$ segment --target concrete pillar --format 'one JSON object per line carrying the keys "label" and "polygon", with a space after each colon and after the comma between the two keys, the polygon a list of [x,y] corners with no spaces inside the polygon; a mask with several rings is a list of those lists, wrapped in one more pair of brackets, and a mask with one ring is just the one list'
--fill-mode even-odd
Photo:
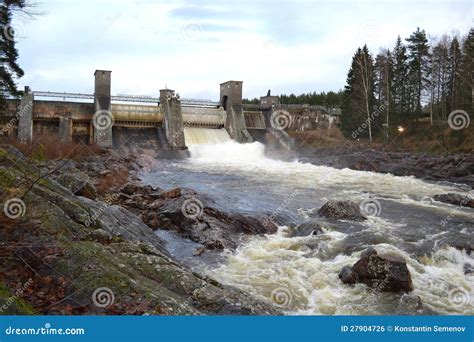
{"label": "concrete pillar", "polygon": [[95,112],[92,120],[94,132],[94,142],[101,147],[108,148],[113,147],[112,129],[114,121],[113,120],[113,116],[111,110],[111,71],[101,70],[96,70],[94,74],[95,78],[94,106]]}
{"label": "concrete pillar", "polygon": [[276,96],[270,95],[270,91],[269,91],[267,96],[260,97],[260,107],[265,120],[266,128],[271,127],[271,116],[273,112],[273,110],[279,106],[279,101],[278,96]]}
{"label": "concrete pillar", "polygon": [[186,150],[187,148],[185,143],[183,122],[181,104],[180,99],[176,95],[174,90],[166,89],[162,89],[160,92],[160,104],[164,117],[165,132],[169,148],[173,150]]}
{"label": "concrete pillar", "polygon": [[32,141],[33,137],[33,112],[34,96],[32,92],[29,87],[25,87],[24,93],[21,98],[21,102],[18,115],[18,138],[20,141],[27,142]]}
{"label": "concrete pillar", "polygon": [[69,112],[65,117],[60,117],[59,126],[59,133],[60,139],[64,142],[71,142],[72,140],[73,126],[73,122]]}
{"label": "concrete pillar", "polygon": [[231,138],[241,143],[254,141],[246,129],[243,111],[242,100],[242,89],[243,81],[228,81],[220,84],[220,104],[226,111],[227,116],[225,126],[228,131]]}

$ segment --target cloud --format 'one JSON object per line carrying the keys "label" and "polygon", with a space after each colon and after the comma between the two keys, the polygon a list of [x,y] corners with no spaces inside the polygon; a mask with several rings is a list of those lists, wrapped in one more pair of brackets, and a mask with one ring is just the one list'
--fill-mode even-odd
{"label": "cloud", "polygon": [[471,12],[471,1],[410,1],[360,1],[355,3],[344,1],[242,1],[237,3],[224,1],[161,1],[139,0],[102,1],[84,0],[79,3],[61,0],[43,4],[41,10],[46,13],[25,25],[26,38],[19,40],[20,62],[26,73],[19,85],[30,85],[32,89],[58,91],[93,92],[93,74],[95,69],[111,69],[113,93],[155,94],[166,85],[178,91],[185,97],[218,98],[218,84],[230,79],[244,80],[244,97],[260,97],[271,87],[273,93],[293,93],[342,89],[351,58],[356,48],[366,43],[375,55],[380,47],[392,48],[399,33],[404,39],[419,26],[433,36],[456,33],[466,34],[471,26],[471,19],[465,14]]}

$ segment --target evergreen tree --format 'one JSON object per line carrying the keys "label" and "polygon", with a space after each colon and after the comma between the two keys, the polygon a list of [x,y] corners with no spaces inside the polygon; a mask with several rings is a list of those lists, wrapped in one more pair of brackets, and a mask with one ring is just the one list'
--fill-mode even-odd
{"label": "evergreen tree", "polygon": [[408,67],[409,65],[408,80],[409,102],[411,115],[418,118],[422,115],[422,97],[425,92],[429,92],[430,86],[429,81],[430,67],[429,63],[430,61],[429,46],[425,31],[418,28],[410,37],[406,39],[408,43],[407,47],[408,51]]}
{"label": "evergreen tree", "polygon": [[16,47],[15,34],[12,24],[13,14],[14,10],[23,10],[27,5],[26,0],[3,0],[0,6],[0,106],[4,105],[4,101],[5,95],[10,95],[19,96],[15,80],[23,76],[24,72],[18,64],[18,51]]}
{"label": "evergreen tree", "polygon": [[459,109],[465,110],[467,112],[472,116],[474,115],[474,105],[473,107],[474,93],[473,85],[474,79],[474,28],[471,28],[466,38],[463,43],[462,49],[461,66],[461,74],[460,76],[461,88],[459,96]]}
{"label": "evergreen tree", "polygon": [[393,52],[393,59],[392,64],[393,68],[392,87],[392,98],[394,109],[394,113],[392,116],[392,122],[398,125],[400,123],[406,121],[409,110],[408,99],[408,60],[406,48],[399,35],[398,37]]}
{"label": "evergreen tree", "polygon": [[431,110],[433,119],[442,120],[446,120],[448,112],[447,99],[448,75],[449,52],[448,45],[448,39],[445,35],[432,49],[431,58],[431,99]]}
{"label": "evergreen tree", "polygon": [[374,63],[372,58],[366,45],[362,49],[358,48],[352,60],[351,67],[348,73],[342,108],[341,124],[343,132],[346,136],[355,139],[360,137],[367,138],[372,142],[373,112],[373,107],[375,102],[374,95]]}
{"label": "evergreen tree", "polygon": [[448,78],[447,88],[448,90],[447,98],[448,108],[448,112],[455,110],[460,108],[461,103],[460,95],[462,84],[461,79],[462,75],[461,64],[461,49],[458,40],[455,36],[452,40],[449,50]]}

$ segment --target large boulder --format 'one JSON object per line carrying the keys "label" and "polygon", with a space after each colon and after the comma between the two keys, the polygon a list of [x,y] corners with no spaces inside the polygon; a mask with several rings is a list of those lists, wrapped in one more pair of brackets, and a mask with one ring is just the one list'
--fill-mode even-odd
{"label": "large boulder", "polygon": [[323,205],[318,212],[318,215],[332,220],[344,220],[363,221],[367,218],[362,214],[358,204],[353,202],[347,201],[329,201]]}
{"label": "large boulder", "polygon": [[343,282],[348,284],[363,283],[370,287],[382,292],[406,293],[413,290],[413,285],[410,273],[404,259],[397,256],[389,255],[379,255],[375,249],[371,247],[362,253],[361,258],[352,267],[346,266],[339,272],[339,277]]}
{"label": "large boulder", "polygon": [[474,199],[471,197],[453,193],[446,193],[448,194],[444,194],[436,195],[432,198],[436,201],[442,202],[459,206],[466,207],[474,208]]}
{"label": "large boulder", "polygon": [[251,216],[225,212],[216,208],[215,203],[207,197],[196,193],[193,189],[177,188],[163,193],[140,214],[142,220],[153,229],[162,229],[171,230],[188,239],[201,244],[210,249],[236,248],[242,234],[270,234],[277,232],[277,226],[271,221],[267,220],[263,217]]}

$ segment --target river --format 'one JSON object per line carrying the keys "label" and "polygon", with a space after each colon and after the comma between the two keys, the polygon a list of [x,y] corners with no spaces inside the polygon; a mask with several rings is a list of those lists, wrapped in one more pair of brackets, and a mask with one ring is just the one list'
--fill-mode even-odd
{"label": "river", "polygon": [[[408,307],[413,297],[371,291],[364,285],[348,286],[339,280],[338,273],[343,266],[355,264],[363,250],[373,245],[379,253],[389,253],[401,256],[407,261],[415,289],[411,294],[421,298],[426,313],[474,315],[474,273],[465,273],[466,264],[474,266],[474,256],[447,245],[454,243],[473,243],[474,210],[433,201],[431,197],[437,194],[452,192],[467,194],[470,189],[459,185],[444,183],[431,183],[411,177],[404,177],[320,166],[294,161],[290,162],[271,159],[265,156],[265,146],[259,143],[239,144],[229,140],[218,144],[190,145],[190,159],[177,161],[160,161],[159,166],[151,172],[142,175],[142,181],[161,188],[189,187],[209,196],[224,210],[268,215],[280,224],[278,234],[247,237],[236,251],[226,251],[217,258],[219,262],[198,264],[211,276],[224,283],[238,287],[259,297],[274,301],[287,314],[335,315],[400,314],[412,313]],[[323,235],[288,238],[288,228],[316,217],[317,210],[329,199],[335,200],[368,201],[372,204],[369,219],[362,223],[320,221],[326,229]],[[167,232],[158,230],[157,234],[169,240],[171,252],[179,255],[179,250],[193,246],[192,242],[183,241]]]}

